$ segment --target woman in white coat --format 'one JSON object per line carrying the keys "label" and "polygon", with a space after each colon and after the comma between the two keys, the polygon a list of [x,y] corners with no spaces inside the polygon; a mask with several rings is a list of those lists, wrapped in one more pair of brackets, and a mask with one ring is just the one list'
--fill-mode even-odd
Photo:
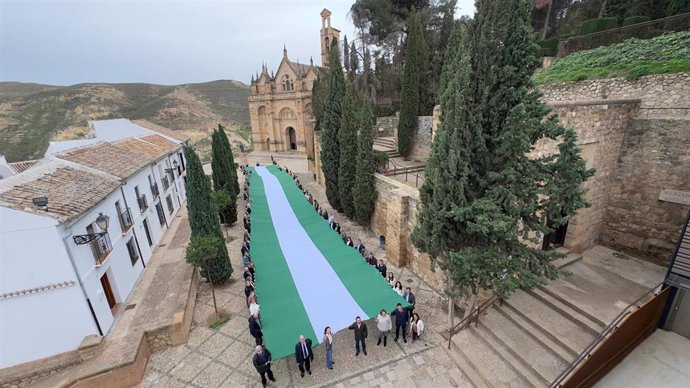
{"label": "woman in white coat", "polygon": [[382,309],[379,314],[376,318],[377,327],[378,331],[378,340],[377,345],[378,347],[381,343],[383,337],[383,341],[384,347],[387,346],[387,336],[390,332],[392,327],[391,318],[387,313],[385,309]]}
{"label": "woman in white coat", "polygon": [[418,314],[414,313],[411,319],[410,324],[410,332],[413,342],[418,339],[422,337],[424,330],[424,322],[420,319]]}

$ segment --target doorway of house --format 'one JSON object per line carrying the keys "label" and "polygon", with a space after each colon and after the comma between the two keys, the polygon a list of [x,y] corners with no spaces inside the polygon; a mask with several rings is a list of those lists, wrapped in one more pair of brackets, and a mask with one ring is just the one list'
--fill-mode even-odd
{"label": "doorway of house", "polygon": [[291,127],[286,128],[286,137],[288,140],[290,146],[290,150],[295,150],[297,149],[295,128]]}
{"label": "doorway of house", "polygon": [[[564,246],[567,232],[568,223],[566,223],[557,227],[556,227],[554,231],[544,237],[542,245],[542,250],[556,249]],[[550,219],[549,221],[550,225],[551,223]]]}
{"label": "doorway of house", "polygon": [[111,287],[109,279],[106,273],[100,279],[101,284],[103,289],[111,311],[116,304],[116,302],[113,291]]}

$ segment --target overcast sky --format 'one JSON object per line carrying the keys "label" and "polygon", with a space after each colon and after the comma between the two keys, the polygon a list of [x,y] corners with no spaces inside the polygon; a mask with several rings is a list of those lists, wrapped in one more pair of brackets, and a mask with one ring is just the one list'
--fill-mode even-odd
{"label": "overcast sky", "polygon": [[[276,68],[282,56],[282,47],[286,44],[290,58],[307,64],[311,55],[317,65],[320,61],[319,31],[321,27],[320,11],[325,7],[332,11],[332,26],[351,37],[355,34],[348,12],[354,1],[278,0],[164,0],[0,0],[0,80],[65,85],[86,82],[142,82],[164,84],[203,82],[220,79],[233,79],[248,83],[252,74],[260,69],[262,61],[267,61],[270,70]],[[473,0],[459,0],[457,16],[474,12]]]}

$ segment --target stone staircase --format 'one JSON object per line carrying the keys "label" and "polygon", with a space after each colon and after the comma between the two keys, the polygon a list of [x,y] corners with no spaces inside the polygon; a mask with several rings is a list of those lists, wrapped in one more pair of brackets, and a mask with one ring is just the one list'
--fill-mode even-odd
{"label": "stone staircase", "polygon": [[397,140],[393,137],[380,137],[375,139],[374,140],[374,149],[382,151],[386,153],[389,158],[396,158],[401,156],[397,150]]}
{"label": "stone staircase", "polygon": [[[610,321],[609,314],[617,313],[622,309],[621,304],[627,305],[644,292],[645,286],[623,278],[606,269],[580,261],[582,255],[569,255],[561,261],[568,271],[573,270],[573,276],[557,280],[547,286],[528,291],[519,290],[501,304],[497,303],[481,315],[477,325],[473,325],[453,335],[450,354],[475,387],[546,387],[594,340]],[[601,314],[603,301],[590,309],[576,297],[571,300],[569,290],[579,286],[591,288],[587,290],[581,288],[573,293],[587,292],[599,299],[607,300],[611,311]],[[594,289],[579,276],[594,270],[602,276],[601,288]],[[606,283],[616,275],[615,288],[624,285],[628,290],[606,291]],[[621,298],[626,291],[630,296]]]}

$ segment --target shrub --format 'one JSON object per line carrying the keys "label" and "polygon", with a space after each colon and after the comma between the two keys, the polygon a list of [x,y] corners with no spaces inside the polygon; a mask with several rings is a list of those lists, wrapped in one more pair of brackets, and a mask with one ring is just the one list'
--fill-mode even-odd
{"label": "shrub", "polygon": [[622,24],[623,27],[645,22],[650,21],[650,17],[646,16],[632,16],[625,18]]}
{"label": "shrub", "polygon": [[618,20],[614,17],[609,18],[600,18],[587,20],[581,23],[579,29],[579,35],[585,35],[611,29],[618,27]]}
{"label": "shrub", "polygon": [[383,151],[378,150],[374,150],[374,157],[375,163],[377,167],[385,168],[385,167],[388,162],[389,158],[387,154]]}
{"label": "shrub", "polygon": [[547,56],[556,56],[558,52],[559,41],[559,37],[553,37],[539,42],[541,48],[540,49],[538,55],[542,57]]}

